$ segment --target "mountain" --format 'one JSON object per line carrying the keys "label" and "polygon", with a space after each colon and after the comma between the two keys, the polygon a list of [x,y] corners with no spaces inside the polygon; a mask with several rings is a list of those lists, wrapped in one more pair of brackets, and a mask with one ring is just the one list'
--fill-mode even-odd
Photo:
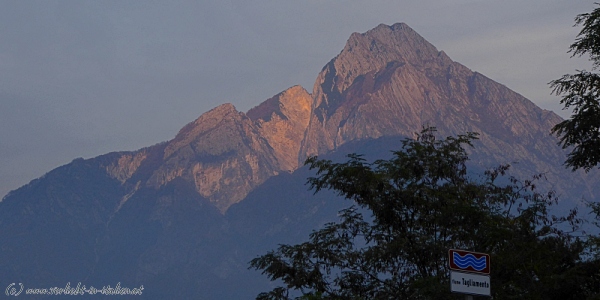
{"label": "mountain", "polygon": [[349,152],[365,153],[369,159],[384,157],[399,147],[401,138],[412,137],[425,125],[437,126],[440,137],[474,131],[480,134],[471,155],[471,168],[482,170],[504,163],[513,163],[513,174],[524,179],[541,172],[569,205],[581,199],[596,200],[600,191],[599,172],[570,172],[561,166],[566,156],[549,130],[562,119],[555,114],[541,109],[527,99],[504,86],[450,59],[405,24],[381,25],[365,33],[353,33],[341,52],[325,66],[318,75],[311,94],[299,86],[291,87],[244,113],[229,104],[220,105],[182,128],[172,140],[135,151],[111,153],[90,159],[77,159],[8,194],[0,204],[0,277],[8,282],[21,282],[30,287],[63,287],[67,282],[99,287],[118,284],[132,288],[144,286],[143,295],[154,298],[237,299],[252,298],[257,292],[268,289],[268,281],[255,272],[247,270],[249,260],[281,243],[294,243],[306,238],[311,230],[336,219],[336,211],[350,204],[327,191],[314,195],[304,184],[311,172],[303,166],[304,159],[314,155],[340,160]]}

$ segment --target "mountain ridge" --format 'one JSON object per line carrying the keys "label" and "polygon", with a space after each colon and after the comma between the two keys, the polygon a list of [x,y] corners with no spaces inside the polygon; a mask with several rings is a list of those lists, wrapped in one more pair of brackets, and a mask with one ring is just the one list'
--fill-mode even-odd
{"label": "mountain ridge", "polygon": [[[341,52],[323,67],[315,81],[311,95],[301,86],[293,86],[245,112],[239,112],[230,102],[220,105],[208,111],[183,127],[172,140],[165,142],[162,164],[155,170],[145,170],[152,173],[144,184],[156,189],[174,179],[181,177],[195,184],[198,193],[212,202],[224,213],[229,206],[240,201],[253,189],[270,177],[283,172],[292,172],[299,168],[307,157],[329,153],[349,141],[395,135],[410,136],[426,123],[439,128],[442,134],[453,135],[469,131],[480,131],[482,141],[501,148],[498,138],[511,139],[505,132],[512,132],[525,143],[529,142],[522,134],[535,141],[542,128],[519,113],[535,111],[539,122],[545,122],[545,128],[561,121],[558,115],[540,109],[531,102],[481,74],[453,61],[404,23],[397,23],[390,26],[382,24],[364,33],[352,33]],[[148,154],[141,149],[124,155],[108,165],[106,171],[123,183],[133,176]],[[528,157],[515,155],[508,160],[515,161]],[[532,126],[538,130],[537,134],[526,133]],[[500,93],[504,95],[491,100],[486,95],[496,95]],[[226,178],[249,178],[232,182]],[[502,105],[517,107],[509,112]],[[495,118],[497,122],[482,122]],[[534,146],[550,148],[547,141],[544,146]],[[552,161],[560,156],[554,153]],[[506,125],[501,131],[498,124]]]}
{"label": "mountain ridge", "polygon": [[[600,177],[597,173],[570,172],[561,166],[566,154],[549,131],[561,119],[556,114],[541,109],[521,95],[451,59],[404,23],[388,26],[383,24],[364,33],[353,33],[340,53],[326,64],[316,78],[312,93],[299,86],[293,86],[262,102],[244,113],[228,103],[217,106],[186,125],[171,140],[134,151],[113,152],[90,159],[77,159],[8,194],[0,204],[0,265],[0,278],[13,278],[34,285],[58,285],[79,280],[99,284],[116,279],[131,286],[145,284],[149,295],[159,298],[168,296],[190,298],[200,295],[213,299],[246,298],[265,288],[269,283],[245,268],[250,259],[281,242],[294,242],[324,223],[335,219],[337,210],[347,203],[331,192],[313,195],[304,184],[311,171],[302,163],[312,154],[343,161],[345,153],[360,152],[375,160],[400,147],[402,138],[413,137],[425,125],[435,126],[442,137],[473,131],[480,133],[474,149],[469,149],[471,165],[480,170],[511,162],[515,176],[525,178],[543,172],[560,194],[593,200],[600,194]],[[244,287],[232,289],[240,281]],[[74,258],[65,263],[65,255]]]}

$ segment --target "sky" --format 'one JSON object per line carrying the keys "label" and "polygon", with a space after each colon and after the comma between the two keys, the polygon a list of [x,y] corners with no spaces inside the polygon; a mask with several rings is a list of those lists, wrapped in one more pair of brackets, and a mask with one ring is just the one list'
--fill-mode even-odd
{"label": "sky", "polygon": [[594,1],[566,0],[373,0],[366,1],[316,0],[127,1],[123,0],[84,1],[80,0],[30,1],[0,0],[2,7],[0,11],[0,197],[59,166],[80,157],[90,158],[113,151],[134,150],[172,139],[179,129],[205,112],[223,103],[231,103],[244,112],[291,86],[301,85],[311,92],[317,75],[325,64],[340,52],[352,32],[364,32],[381,24],[404,22],[454,60],[507,86],[545,109],[552,110],[566,118],[570,113],[561,110],[558,97],[552,95],[547,82],[578,69],[591,69],[591,63],[584,58],[571,58],[567,50],[581,28],[573,27],[576,14],[590,12],[595,8]]}

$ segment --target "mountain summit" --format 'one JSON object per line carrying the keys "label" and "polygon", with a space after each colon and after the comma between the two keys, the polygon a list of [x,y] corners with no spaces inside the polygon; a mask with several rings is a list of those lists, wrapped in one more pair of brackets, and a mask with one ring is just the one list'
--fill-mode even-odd
{"label": "mountain summit", "polygon": [[0,278],[33,286],[60,286],[67,282],[98,286],[120,283],[133,287],[144,285],[144,294],[156,297],[196,298],[199,294],[211,299],[251,298],[268,283],[246,268],[250,259],[281,242],[290,243],[336,217],[335,212],[346,203],[330,194],[312,195],[303,184],[310,172],[301,166],[308,156],[340,157],[344,153],[357,152],[376,158],[396,150],[402,137],[411,137],[425,125],[435,126],[443,137],[472,131],[481,134],[470,157],[475,168],[483,169],[510,162],[517,176],[525,178],[542,172],[564,198],[594,200],[600,192],[599,173],[573,173],[561,167],[566,155],[550,132],[550,128],[561,120],[556,114],[541,109],[528,100],[504,86],[452,60],[405,24],[380,25],[365,33],[353,33],[340,53],[326,65],[318,75],[311,94],[299,85],[289,88],[243,113],[230,104],[220,105],[184,127],[172,140],[135,151],[111,153],[87,160],[77,159],[8,194],[0,204]]}
{"label": "mountain summit", "polygon": [[[520,95],[476,72],[450,59],[443,51],[439,51],[405,24],[400,23],[391,26],[381,25],[363,34],[353,33],[345,47],[339,55],[327,64],[318,77],[314,87],[314,111],[303,149],[307,155],[316,155],[333,150],[340,145],[352,140],[395,135],[409,136],[425,124],[435,126],[445,135],[474,131],[479,133],[483,144],[501,151],[496,158],[504,157],[506,161],[525,161],[540,165],[539,161],[525,153],[525,149],[513,149],[525,145],[548,150],[545,154],[551,156],[550,161],[558,159],[564,155],[555,145],[555,140],[549,136],[548,128],[562,120],[556,114],[541,109]],[[544,166],[538,170],[548,170],[550,166]]]}

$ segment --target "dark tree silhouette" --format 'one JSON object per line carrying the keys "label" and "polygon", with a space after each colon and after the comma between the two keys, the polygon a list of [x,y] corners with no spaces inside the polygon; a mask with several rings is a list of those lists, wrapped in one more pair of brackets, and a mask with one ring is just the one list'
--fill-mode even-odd
{"label": "dark tree silhouette", "polygon": [[467,170],[468,155],[462,145],[470,145],[476,135],[472,133],[440,140],[435,138],[434,128],[425,128],[416,139],[405,139],[401,150],[393,152],[393,158],[369,163],[361,155],[351,154],[347,162],[337,163],[312,157],[306,161],[318,173],[307,181],[313,190],[332,189],[355,204],[339,213],[340,220],[312,233],[308,241],[297,245],[284,245],[251,261],[251,267],[260,270],[270,278],[283,284],[269,292],[259,294],[258,299],[396,299],[461,299],[449,291],[448,249],[454,248],[490,253],[492,264],[491,272],[493,297],[497,299],[584,299],[598,296],[600,277],[597,260],[588,257],[587,239],[573,236],[570,232],[576,231],[580,221],[574,211],[563,217],[550,216],[546,209],[556,201],[554,193],[539,193],[535,186],[536,180],[520,181],[506,175],[509,166],[502,166],[486,172],[476,179]]}

